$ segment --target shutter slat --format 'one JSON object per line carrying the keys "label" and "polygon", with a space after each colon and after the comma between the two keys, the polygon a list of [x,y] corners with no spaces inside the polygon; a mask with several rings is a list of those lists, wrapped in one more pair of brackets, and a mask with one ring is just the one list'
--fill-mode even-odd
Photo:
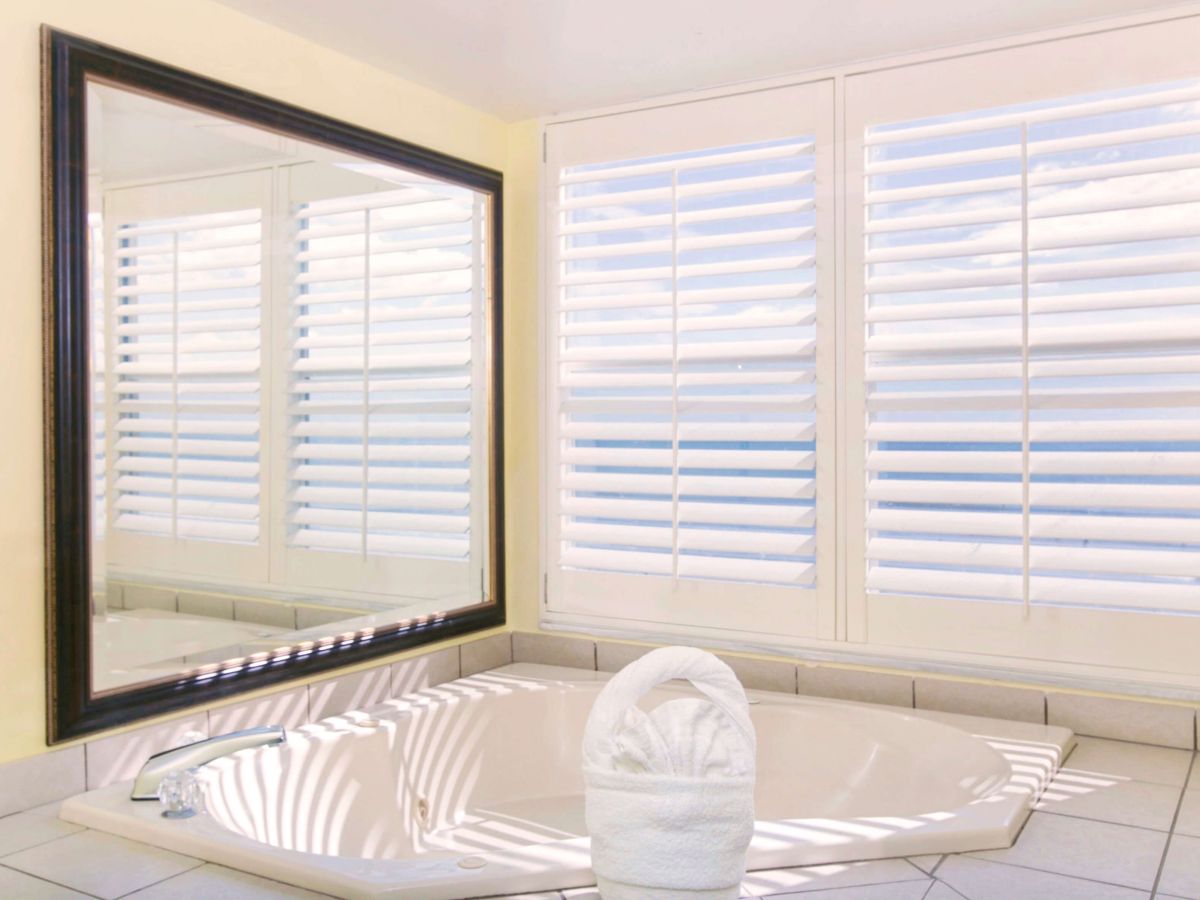
{"label": "shutter slat", "polygon": [[875,146],[987,131],[1018,126],[1022,123],[1041,123],[1073,118],[1193,101],[1198,95],[1195,87],[1179,89],[1152,91],[1130,95],[1118,95],[1095,101],[1072,100],[1039,109],[1031,109],[1010,113],[985,112],[962,119],[932,124],[869,130],[866,139],[867,146]]}
{"label": "shutter slat", "polygon": [[805,144],[789,143],[784,145],[758,148],[751,150],[725,152],[694,157],[624,165],[606,166],[594,169],[582,168],[560,175],[559,184],[564,185],[621,179],[638,176],[676,172],[685,172],[718,164],[729,165],[751,162],[760,162],[804,156],[812,153],[814,148],[811,143]]}
{"label": "shutter slat", "polygon": [[[464,491],[424,491],[382,488],[371,486],[367,492],[367,500],[369,509],[466,510],[469,504],[469,495]],[[362,504],[363,495],[361,488],[345,488],[302,485],[292,489],[290,500],[297,504],[312,504],[341,506]]]}
{"label": "shutter slat", "polygon": [[815,583],[815,565],[810,563],[723,557],[714,557],[691,554],[684,554],[679,557],[679,576],[732,582],[785,584],[799,586],[809,586]]}

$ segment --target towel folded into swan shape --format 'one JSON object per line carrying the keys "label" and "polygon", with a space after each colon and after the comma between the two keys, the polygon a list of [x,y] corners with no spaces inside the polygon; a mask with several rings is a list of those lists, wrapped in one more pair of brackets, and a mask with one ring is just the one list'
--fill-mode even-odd
{"label": "towel folded into swan shape", "polygon": [[[653,651],[617,673],[599,694],[586,724],[583,747],[587,824],[591,839],[592,864],[603,900],[724,900],[737,897],[753,828],[756,743],[745,694],[733,671],[713,655],[693,648],[669,647]],[[686,679],[705,696],[671,699],[647,713],[636,706],[638,700],[657,685],[673,679]]]}

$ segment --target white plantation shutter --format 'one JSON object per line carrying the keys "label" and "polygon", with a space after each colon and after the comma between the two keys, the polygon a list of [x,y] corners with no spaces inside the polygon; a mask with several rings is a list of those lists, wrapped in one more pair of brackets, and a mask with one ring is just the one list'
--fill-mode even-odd
{"label": "white plantation shutter", "polygon": [[296,578],[325,580],[366,590],[450,596],[479,590],[479,559],[474,550],[472,521],[481,460],[472,443],[482,437],[474,422],[482,405],[474,397],[481,388],[482,336],[484,202],[469,190],[420,185],[365,194],[303,201],[294,210],[295,244],[287,415],[290,459],[287,479],[289,568]]}
{"label": "white plantation shutter", "polygon": [[[184,213],[168,199],[165,216],[151,188],[117,191],[109,198],[112,266],[109,308],[109,465],[113,563],[166,565],[167,557],[147,561],[146,554],[164,552],[138,542],[133,536],[169,540],[174,565],[189,570],[187,545],[200,542],[260,548],[262,487],[261,455],[263,242],[263,182],[259,176],[229,176],[189,184],[197,213]],[[193,562],[205,569],[222,557],[218,547],[196,549]],[[241,559],[260,557],[256,549],[240,554]]]}
{"label": "white plantation shutter", "polygon": [[1033,602],[1131,607],[1157,611],[1200,612],[1200,94],[1200,79],[1070,103],[1029,126],[1029,267],[1030,594]]}
{"label": "white plantation shutter", "polygon": [[[1068,100],[1034,109],[969,114],[940,123],[871,130],[867,139],[867,313],[869,590],[1032,602],[1200,611],[1200,198],[1199,82]],[[937,199],[937,213],[916,206]]]}
{"label": "white plantation shutter", "polygon": [[[768,625],[758,617],[781,609],[779,624],[787,633],[812,633],[816,628],[819,388],[816,376],[819,306],[818,265],[820,167],[814,122],[804,121],[816,94],[784,91],[777,101],[797,103],[789,117],[796,131],[758,140],[715,144],[701,131],[694,144],[667,152],[553,166],[553,366],[549,413],[556,426],[552,449],[555,533],[551,596],[564,610],[704,626],[720,619],[751,631]],[[734,594],[759,599],[740,621],[728,606]],[[721,116],[715,109],[696,111],[697,116]]]}
{"label": "white plantation shutter", "polygon": [[[851,230],[851,290],[861,287],[861,312],[850,315],[851,352],[859,354],[861,379],[848,390],[862,412],[862,487],[849,492],[863,509],[849,584],[852,637],[879,643],[1177,671],[1194,670],[1194,654],[1175,653],[1174,645],[1195,641],[1200,600],[1200,111],[1200,80],[1170,80],[1031,99],[1031,85],[1048,94],[1057,80],[1076,89],[1110,80],[1098,61],[1116,38],[1104,35],[1078,48],[1081,72],[1056,68],[1066,47],[1019,50],[1027,76],[1014,82],[1005,54],[862,79],[850,89],[853,168],[848,177],[861,179],[861,222]],[[982,109],[952,105],[969,83],[984,97],[1024,97],[1021,103]],[[889,121],[889,106],[924,115]]]}

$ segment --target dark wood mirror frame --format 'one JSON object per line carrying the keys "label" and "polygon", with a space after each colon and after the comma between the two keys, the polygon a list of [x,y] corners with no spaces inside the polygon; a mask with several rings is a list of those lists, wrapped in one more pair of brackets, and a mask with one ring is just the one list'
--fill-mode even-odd
{"label": "dark wood mirror frame", "polygon": [[[502,300],[502,173],[43,26],[43,84],[45,493],[48,743],[55,743],[114,726],[504,623]],[[88,264],[84,235],[87,215],[85,89],[90,78],[450,181],[491,195],[490,407],[490,592],[486,603],[304,648],[305,653],[259,661],[227,671],[182,674],[179,678],[94,697],[91,688],[90,437]]]}

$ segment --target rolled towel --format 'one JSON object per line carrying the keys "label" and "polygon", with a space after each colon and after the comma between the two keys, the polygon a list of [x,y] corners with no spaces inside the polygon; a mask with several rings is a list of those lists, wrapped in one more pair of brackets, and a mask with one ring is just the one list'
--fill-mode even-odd
{"label": "rolled towel", "polygon": [[[737,897],[754,824],[755,736],[744,691],[731,669],[711,654],[691,648],[671,647],[655,650],[618,672],[598,695],[585,728],[583,748],[587,826],[591,837],[592,864],[603,900],[724,900]],[[678,677],[690,681],[706,698],[678,698],[664,703],[647,713],[636,707],[637,700],[655,686]]]}

